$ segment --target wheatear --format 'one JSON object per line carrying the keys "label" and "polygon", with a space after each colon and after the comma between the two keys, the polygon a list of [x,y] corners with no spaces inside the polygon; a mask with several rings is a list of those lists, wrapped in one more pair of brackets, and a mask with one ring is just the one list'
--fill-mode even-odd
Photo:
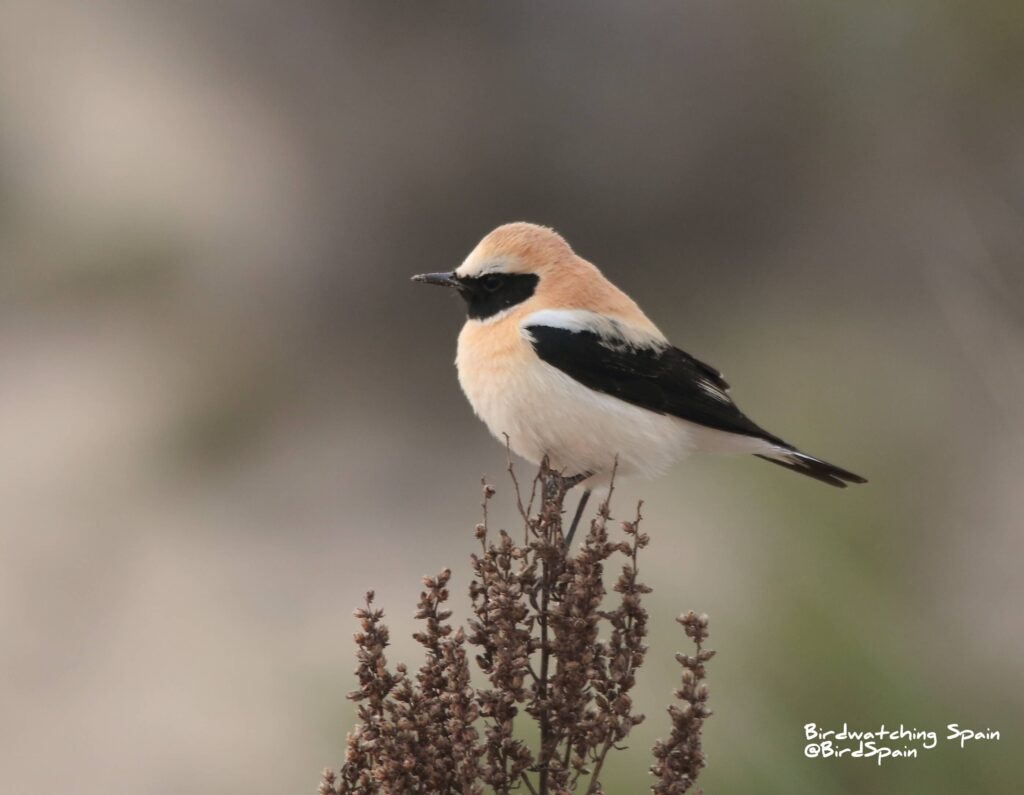
{"label": "wheatear", "polygon": [[809,455],[759,427],[739,410],[729,395],[729,385],[717,370],[672,345],[631,298],[606,279],[596,267],[576,255],[564,239],[551,229],[523,222],[500,226],[485,237],[454,272],[418,275],[415,281],[455,288],[466,302],[469,316],[458,338],[456,363],[459,381],[473,409],[498,439],[508,438],[512,450],[535,465],[547,455],[551,466],[564,474],[585,476],[587,489],[606,484],[617,459],[618,474],[655,476],[692,451],[749,453],[839,488],[866,479]]}

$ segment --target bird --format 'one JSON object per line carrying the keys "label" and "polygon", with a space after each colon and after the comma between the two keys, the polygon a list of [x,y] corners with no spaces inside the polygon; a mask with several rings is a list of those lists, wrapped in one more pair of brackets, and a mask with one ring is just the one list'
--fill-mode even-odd
{"label": "bird", "polygon": [[535,465],[546,459],[549,466],[585,486],[572,530],[593,490],[607,486],[613,476],[656,477],[692,452],[746,453],[838,488],[867,482],[864,477],[805,453],[751,421],[734,403],[728,382],[717,369],[674,346],[633,300],[580,255],[553,229],[532,223],[518,222],[499,226],[484,237],[454,271],[413,275],[413,281],[450,288],[465,300],[467,319],[459,334],[455,362],[460,385],[474,411],[495,437],[506,442],[513,452]]}

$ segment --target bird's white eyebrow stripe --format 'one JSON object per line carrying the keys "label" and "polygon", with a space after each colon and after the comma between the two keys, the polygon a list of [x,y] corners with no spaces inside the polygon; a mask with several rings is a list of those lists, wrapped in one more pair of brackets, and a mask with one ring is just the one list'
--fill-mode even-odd
{"label": "bird's white eyebrow stripe", "polygon": [[510,272],[509,266],[510,264],[506,258],[500,257],[486,260],[482,262],[476,262],[470,263],[468,260],[455,269],[456,274],[465,278],[480,278],[490,273],[506,273]]}
{"label": "bird's white eyebrow stripe", "polygon": [[522,319],[519,326],[526,334],[528,326],[546,326],[579,333],[587,332],[598,335],[604,343],[610,346],[626,346],[640,348],[659,348],[668,345],[665,341],[645,330],[637,328],[621,320],[590,311],[579,309],[544,309],[533,313]]}

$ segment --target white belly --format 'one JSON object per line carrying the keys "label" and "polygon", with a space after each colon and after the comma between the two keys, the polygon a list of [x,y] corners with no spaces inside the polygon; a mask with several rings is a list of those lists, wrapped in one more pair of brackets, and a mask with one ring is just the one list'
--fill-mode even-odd
{"label": "white belly", "polygon": [[507,433],[512,450],[532,463],[539,463],[546,454],[553,466],[568,475],[590,472],[596,476],[592,485],[599,485],[618,459],[618,473],[625,476],[659,474],[700,444],[700,429],[682,420],[652,412],[590,389],[539,359],[525,340],[502,350],[481,350],[462,335],[457,362],[460,383],[475,412],[502,443]]}

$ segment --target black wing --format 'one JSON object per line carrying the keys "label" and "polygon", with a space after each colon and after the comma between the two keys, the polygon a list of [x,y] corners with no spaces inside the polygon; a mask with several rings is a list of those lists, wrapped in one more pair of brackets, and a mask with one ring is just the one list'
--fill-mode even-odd
{"label": "black wing", "polygon": [[590,331],[577,331],[542,325],[525,326],[538,357],[587,387],[657,413],[670,415],[723,431],[761,438],[780,445],[786,444],[762,429],[740,412],[727,394],[728,384],[716,370],[672,346],[638,347],[621,340],[609,339]]}

